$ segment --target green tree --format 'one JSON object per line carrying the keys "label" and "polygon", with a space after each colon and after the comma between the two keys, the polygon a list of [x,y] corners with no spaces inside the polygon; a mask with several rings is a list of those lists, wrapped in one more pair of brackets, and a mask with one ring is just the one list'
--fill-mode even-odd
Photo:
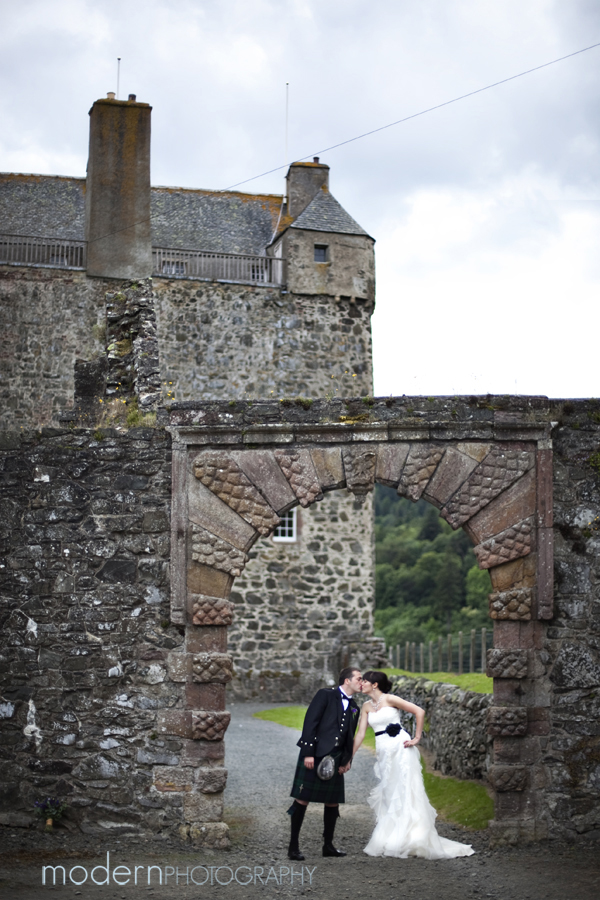
{"label": "green tree", "polygon": [[376,581],[376,608],[375,621],[377,633],[384,637],[388,645],[403,644],[406,640],[420,642],[435,638],[448,630],[465,630],[487,624],[487,597],[491,589],[489,574],[478,568],[470,540],[462,528],[454,532],[433,506],[424,501],[413,503],[399,496],[395,490],[377,484],[375,494]]}

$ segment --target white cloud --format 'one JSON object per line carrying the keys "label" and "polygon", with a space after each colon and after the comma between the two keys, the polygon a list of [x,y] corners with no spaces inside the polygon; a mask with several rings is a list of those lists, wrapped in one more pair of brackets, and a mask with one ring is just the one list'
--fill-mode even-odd
{"label": "white cloud", "polygon": [[[591,396],[600,392],[595,360],[597,306],[600,293],[600,269],[595,248],[600,240],[600,211],[575,193],[565,197],[556,183],[525,172],[522,177],[506,180],[493,191],[420,191],[408,199],[406,217],[379,242],[378,305],[373,322],[377,394],[526,393],[556,396]],[[546,203],[553,215],[537,214]]]}
{"label": "white cloud", "polygon": [[[500,3],[480,0],[377,0],[202,0],[25,0],[18,4],[3,3],[0,39],[0,170],[84,175],[87,152],[88,110],[93,100],[116,88],[116,57],[122,56],[121,97],[131,92],[153,105],[153,183],[221,188],[283,164],[285,82],[290,82],[289,157],[298,158],[600,40],[600,6],[589,0],[504,0]],[[377,389],[435,391],[516,389],[555,393],[600,393],[597,377],[588,363],[598,283],[596,252],[599,210],[600,50],[591,51],[328,153],[333,193],[377,241],[379,301],[375,320]],[[247,191],[282,191],[282,172],[248,183]],[[389,335],[395,332],[410,340],[394,376],[397,354]]]}

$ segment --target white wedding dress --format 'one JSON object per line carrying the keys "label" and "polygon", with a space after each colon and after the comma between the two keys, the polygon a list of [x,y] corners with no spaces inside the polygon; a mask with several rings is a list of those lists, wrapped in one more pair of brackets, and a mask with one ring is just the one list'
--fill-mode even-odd
{"label": "white wedding dress", "polygon": [[[372,856],[389,856],[403,858],[414,856],[429,859],[444,859],[472,855],[474,851],[471,846],[446,839],[438,835],[435,826],[436,812],[429,802],[425,791],[420,762],[420,754],[416,746],[405,748],[404,742],[411,739],[406,731],[402,730],[394,737],[384,734],[376,737],[377,760],[374,772],[380,783],[372,790],[368,800],[376,815],[376,825],[364,852]],[[375,732],[382,731],[391,723],[400,723],[400,713],[393,707],[384,707],[368,714],[368,723]]]}

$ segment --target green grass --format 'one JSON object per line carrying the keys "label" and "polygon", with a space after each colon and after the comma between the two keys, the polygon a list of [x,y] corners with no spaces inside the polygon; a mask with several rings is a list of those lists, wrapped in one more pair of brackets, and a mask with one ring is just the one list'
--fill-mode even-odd
{"label": "green grass", "polygon": [[387,676],[396,675],[400,675],[415,678],[422,678],[431,681],[456,685],[462,689],[484,694],[489,694],[493,693],[493,679],[484,674],[476,673],[459,675],[446,672],[420,673],[411,672],[395,668],[390,668],[382,670]]}
{"label": "green grass", "polygon": [[431,803],[436,810],[440,819],[459,824],[473,830],[481,830],[487,828],[489,820],[494,817],[494,803],[483,784],[472,781],[464,781],[449,777],[445,778],[426,772],[423,757],[421,761],[426,792]]}
{"label": "green grass", "polygon": [[[462,825],[473,830],[485,829],[494,814],[493,802],[483,785],[476,782],[443,777],[427,772],[423,758],[421,762],[426,792],[440,819]],[[301,732],[307,706],[288,706],[270,709],[255,713],[254,717],[296,729]],[[375,737],[372,729],[368,727],[364,745],[374,750],[375,746]],[[394,673],[399,675],[399,670],[386,670]]]}
{"label": "green grass", "polygon": [[253,717],[263,720],[274,722],[278,724],[293,728],[300,731],[302,730],[305,715],[307,706],[287,706],[285,707],[279,707],[262,711],[256,712]]}

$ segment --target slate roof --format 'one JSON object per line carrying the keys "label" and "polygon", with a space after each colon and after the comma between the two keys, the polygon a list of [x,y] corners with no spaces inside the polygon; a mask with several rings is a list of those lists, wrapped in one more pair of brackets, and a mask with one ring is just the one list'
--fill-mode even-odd
{"label": "slate roof", "polygon": [[5,173],[0,173],[0,233],[30,236],[61,238],[69,240],[85,240],[85,178]]}
{"label": "slate roof", "polygon": [[[209,191],[181,188],[151,187],[152,244],[157,247],[204,250],[255,255],[263,254],[276,228],[282,201],[281,195],[257,195],[234,192],[214,194]],[[85,178],[5,173],[0,173],[0,233],[81,240],[85,240]]]}
{"label": "slate roof", "polygon": [[[284,215],[280,220],[282,195],[233,192],[214,193],[205,190],[158,186],[151,189],[152,244],[158,247],[256,255],[263,254],[279,223],[281,232],[286,226],[310,230],[363,235],[367,234],[328,191],[321,190],[294,222]],[[7,173],[0,173],[0,233],[7,234],[85,240],[85,178]]]}
{"label": "slate roof", "polygon": [[292,228],[317,231],[370,236],[344,209],[328,190],[321,189],[309,204],[290,226]]}
{"label": "slate roof", "polygon": [[151,195],[152,241],[154,246],[181,249],[200,249],[210,251],[259,255],[263,254],[272,237],[278,221],[282,199],[281,195],[258,195],[233,192],[214,193],[203,190],[165,187],[153,187]]}

